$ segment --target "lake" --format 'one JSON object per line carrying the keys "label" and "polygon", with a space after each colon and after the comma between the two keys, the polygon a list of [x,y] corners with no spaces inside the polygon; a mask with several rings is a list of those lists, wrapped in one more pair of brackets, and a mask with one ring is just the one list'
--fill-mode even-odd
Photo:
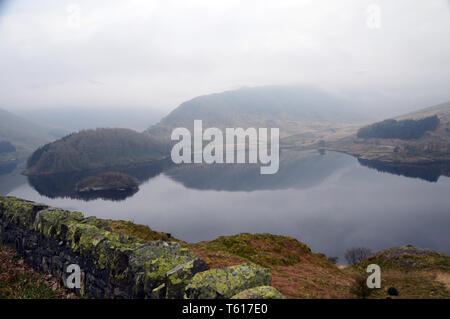
{"label": "lake", "polygon": [[441,175],[435,169],[423,167],[419,169],[399,168],[387,168],[360,161],[348,155],[331,152],[320,154],[316,152],[286,152],[281,153],[280,171],[274,175],[259,175],[259,166],[242,164],[163,166],[140,168],[130,173],[142,181],[138,192],[118,196],[103,194],[102,198],[79,198],[72,190],[76,176],[61,176],[56,178],[28,179],[16,173],[0,176],[0,194],[15,196],[70,210],[82,211],[85,215],[103,218],[128,220],[146,225],[155,230],[170,233],[177,238],[191,242],[210,240],[223,235],[231,235],[244,232],[255,233],[268,233],[291,236],[309,245],[313,251],[339,257],[339,263],[345,263],[343,256],[346,249],[356,246],[364,246],[376,251],[389,247],[410,244],[450,254],[450,178]]}

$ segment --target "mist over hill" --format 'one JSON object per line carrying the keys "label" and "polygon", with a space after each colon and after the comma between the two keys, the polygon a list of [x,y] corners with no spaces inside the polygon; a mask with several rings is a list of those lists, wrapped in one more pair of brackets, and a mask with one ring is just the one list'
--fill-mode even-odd
{"label": "mist over hill", "polygon": [[56,138],[50,134],[51,129],[34,123],[7,111],[0,109],[0,141],[6,141],[10,143],[20,150],[25,150],[32,151],[37,147],[46,143]]}
{"label": "mist over hill", "polygon": [[94,129],[102,127],[116,127],[132,129],[141,132],[147,129],[149,125],[157,123],[165,114],[162,110],[158,110],[153,108],[142,108],[130,106],[128,107],[94,107],[82,106],[68,106],[64,107],[44,107],[19,109],[15,113],[25,118],[30,118],[47,126],[64,130],[67,132],[63,136],[70,132],[85,129]]}
{"label": "mist over hill", "polygon": [[23,118],[2,109],[0,109],[0,175],[4,175],[13,171],[20,163],[24,162],[29,155],[38,147],[53,140],[58,137],[59,132],[55,131],[47,127],[36,124]]}
{"label": "mist over hill", "polygon": [[304,128],[319,129],[315,125],[319,123],[323,125],[325,123],[333,125],[345,123],[355,123],[369,120],[369,116],[361,109],[359,104],[352,100],[334,95],[313,87],[268,86],[264,87],[245,88],[197,97],[183,103],[164,118],[157,124],[147,129],[150,135],[168,139],[173,128],[178,127],[192,128],[194,119],[202,119],[204,127],[217,127],[223,129],[227,127],[279,127],[281,136],[284,137],[304,132]]}

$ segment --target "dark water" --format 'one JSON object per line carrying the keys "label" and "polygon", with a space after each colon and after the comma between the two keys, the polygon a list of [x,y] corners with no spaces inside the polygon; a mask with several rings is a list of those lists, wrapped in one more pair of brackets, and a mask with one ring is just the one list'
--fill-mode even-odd
{"label": "dark water", "polygon": [[124,195],[120,198],[112,196],[82,198],[73,192],[73,184],[80,176],[61,176],[27,181],[19,175],[15,185],[13,176],[9,176],[8,183],[4,186],[5,176],[0,177],[0,193],[12,195],[104,218],[131,220],[137,223],[149,225],[153,229],[169,233],[178,238],[192,242],[210,240],[222,235],[230,235],[244,232],[288,235],[308,244],[314,251],[340,257],[340,262],[345,262],[342,257],[346,249],[355,246],[366,246],[375,251],[393,246],[411,244],[450,254],[450,178],[440,175],[439,169],[432,167],[380,167],[380,163],[360,162],[352,157],[337,153],[294,153],[284,152],[281,159],[280,170],[276,175],[259,175],[259,165],[193,165],[170,167],[160,164],[149,167],[129,169],[127,173],[136,176],[142,183],[137,193]]}

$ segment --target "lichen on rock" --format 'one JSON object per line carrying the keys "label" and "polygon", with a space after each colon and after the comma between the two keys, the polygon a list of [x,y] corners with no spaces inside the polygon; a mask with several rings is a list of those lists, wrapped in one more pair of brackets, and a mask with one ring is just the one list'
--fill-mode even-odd
{"label": "lichen on rock", "polygon": [[270,285],[271,279],[271,274],[269,269],[260,267],[249,263],[218,269],[214,269],[196,274],[185,290],[185,299],[227,299],[245,290],[260,286],[266,286]]}
{"label": "lichen on rock", "polygon": [[178,243],[173,242],[153,241],[155,242],[148,243],[134,250],[130,257],[130,266],[129,271],[133,273],[139,273],[140,275],[136,276],[135,289],[136,294],[142,297],[151,297],[152,291],[166,281],[167,272],[176,267],[195,259],[195,255],[189,250],[181,247]]}
{"label": "lichen on rock", "polygon": [[232,297],[231,299],[283,299],[283,295],[275,288],[270,286],[261,286],[259,287],[252,288],[241,292]]}
{"label": "lichen on rock", "polygon": [[40,248],[35,252],[29,250],[23,253],[28,254],[37,267],[45,271],[53,271],[59,275],[64,274],[66,265],[79,262],[86,279],[91,282],[86,288],[84,282],[82,291],[86,291],[87,295],[121,297],[125,296],[134,297],[146,297],[150,298],[153,290],[166,282],[168,272],[176,267],[196,260],[196,256],[188,249],[175,242],[159,241],[147,242],[141,239],[120,233],[108,231],[107,224],[93,217],[85,218],[82,213],[68,211],[11,197],[0,197],[0,228],[10,232],[6,241],[12,243],[17,242]]}
{"label": "lichen on rock", "polygon": [[166,275],[167,276],[166,283],[167,290],[166,297],[168,299],[183,299],[185,287],[188,285],[195,274],[201,272],[209,270],[209,267],[203,260],[197,259],[188,262],[184,264],[178,266],[168,271]]}
{"label": "lichen on rock", "polygon": [[[271,275],[269,270],[249,263],[222,269],[210,270],[206,263],[200,259],[189,249],[181,246],[179,242],[158,240],[148,241],[119,232],[112,231],[107,222],[93,217],[85,217],[82,213],[69,211],[11,197],[0,197],[0,240],[7,244],[15,245],[19,253],[23,255],[25,260],[41,271],[50,272],[64,281],[67,276],[67,265],[77,264],[82,272],[81,287],[76,293],[87,297],[102,298],[230,298],[243,291],[257,287],[270,285]],[[272,296],[271,288],[265,294]]]}

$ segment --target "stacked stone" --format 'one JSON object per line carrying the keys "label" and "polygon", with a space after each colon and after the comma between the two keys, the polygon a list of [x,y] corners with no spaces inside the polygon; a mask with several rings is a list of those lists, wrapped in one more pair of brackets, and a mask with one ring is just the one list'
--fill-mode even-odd
{"label": "stacked stone", "polygon": [[[67,211],[11,197],[0,197],[0,237],[2,243],[14,246],[29,264],[40,271],[49,273],[65,282],[70,274],[67,270],[69,265],[78,265],[81,270],[81,286],[76,291],[78,295],[94,298],[167,298],[171,299],[186,298],[230,298],[236,295],[254,297],[280,296],[273,292],[273,288],[269,287],[271,279],[269,270],[249,264],[220,269],[210,270],[204,261],[197,258],[189,249],[181,247],[179,243],[160,241],[146,242],[137,238],[118,233],[110,232],[102,221],[93,217],[85,218],[81,213]],[[258,290],[242,293],[246,290],[261,286]]]}

